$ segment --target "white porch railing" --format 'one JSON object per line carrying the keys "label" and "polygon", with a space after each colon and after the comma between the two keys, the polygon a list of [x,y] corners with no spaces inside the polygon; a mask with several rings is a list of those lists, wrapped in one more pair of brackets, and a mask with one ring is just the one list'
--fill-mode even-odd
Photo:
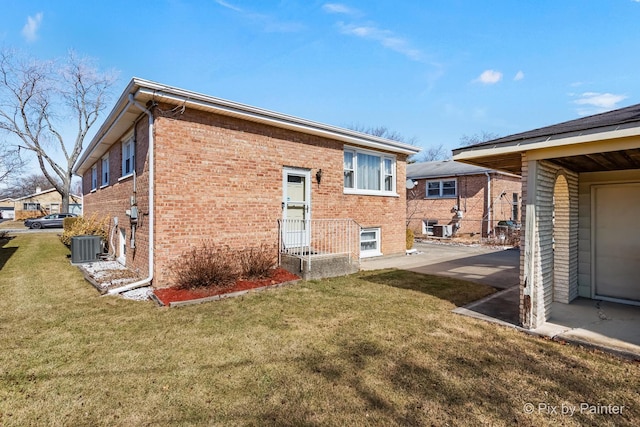
{"label": "white porch railing", "polygon": [[279,259],[284,254],[297,257],[306,261],[307,270],[311,270],[312,260],[325,257],[343,256],[348,257],[350,263],[359,261],[360,235],[361,226],[353,219],[282,219],[278,221],[279,237]]}

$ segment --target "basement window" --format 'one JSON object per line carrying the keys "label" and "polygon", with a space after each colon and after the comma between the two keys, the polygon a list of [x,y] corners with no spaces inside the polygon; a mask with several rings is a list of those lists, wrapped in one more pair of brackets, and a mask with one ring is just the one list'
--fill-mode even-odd
{"label": "basement window", "polygon": [[380,228],[363,228],[360,233],[360,257],[362,258],[378,256],[382,255],[380,248]]}

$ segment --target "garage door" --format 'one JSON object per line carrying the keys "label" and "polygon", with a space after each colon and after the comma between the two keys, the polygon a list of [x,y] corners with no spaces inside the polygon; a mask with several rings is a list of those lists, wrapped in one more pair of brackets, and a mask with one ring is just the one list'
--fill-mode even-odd
{"label": "garage door", "polygon": [[640,183],[593,186],[593,231],[595,296],[640,302]]}

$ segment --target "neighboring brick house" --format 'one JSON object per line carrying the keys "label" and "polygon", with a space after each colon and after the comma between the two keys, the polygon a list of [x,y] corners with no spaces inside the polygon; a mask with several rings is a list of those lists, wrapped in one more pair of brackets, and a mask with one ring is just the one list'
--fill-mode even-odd
{"label": "neighboring brick house", "polygon": [[526,328],[537,328],[552,316],[554,302],[569,303],[579,296],[640,306],[640,227],[637,222],[640,217],[640,104],[541,128],[454,150],[454,159],[484,167],[491,167],[522,176],[523,184],[520,279],[520,321]]}
{"label": "neighboring brick house", "polygon": [[494,233],[496,224],[502,220],[513,220],[518,222],[521,199],[521,181],[520,176],[495,170],[448,160],[444,161],[420,162],[407,165],[407,179],[413,182],[413,187],[407,190],[407,223],[416,235],[425,235],[449,238],[450,232],[459,235],[480,235],[485,237]]}
{"label": "neighboring brick house", "polygon": [[13,219],[15,215],[14,209],[15,203],[14,199],[10,198],[2,198],[0,201],[0,219]]}
{"label": "neighboring brick house", "polygon": [[[14,212],[15,220],[22,220],[28,218],[38,217],[53,213],[57,213],[61,212],[62,202],[62,197],[55,188],[48,189],[42,191],[38,188],[35,193],[14,199]],[[70,195],[69,206],[70,213],[81,214],[82,208],[82,197],[77,195]]]}
{"label": "neighboring brick house", "polygon": [[74,172],[82,177],[85,215],[97,214],[109,217],[113,232],[111,239],[114,254],[122,263],[144,275],[156,288],[172,285],[172,268],[180,255],[206,241],[239,249],[267,243],[276,247],[279,240],[278,223],[282,218],[318,221],[325,219],[352,219],[362,227],[360,255],[398,254],[405,251],[404,215],[406,206],[404,190],[406,158],[419,150],[413,146],[220,99],[144,80],[133,78],[83,154]]}

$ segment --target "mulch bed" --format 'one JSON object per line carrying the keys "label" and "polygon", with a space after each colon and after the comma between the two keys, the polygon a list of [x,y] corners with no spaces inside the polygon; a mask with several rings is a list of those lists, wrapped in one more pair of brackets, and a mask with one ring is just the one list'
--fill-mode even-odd
{"label": "mulch bed", "polygon": [[212,287],[208,288],[181,289],[169,288],[156,289],[153,292],[157,298],[163,305],[168,306],[173,302],[190,301],[221,295],[282,284],[282,283],[299,280],[300,277],[281,268],[275,268],[272,272],[269,278],[254,280],[239,280],[234,285],[223,288]]}

